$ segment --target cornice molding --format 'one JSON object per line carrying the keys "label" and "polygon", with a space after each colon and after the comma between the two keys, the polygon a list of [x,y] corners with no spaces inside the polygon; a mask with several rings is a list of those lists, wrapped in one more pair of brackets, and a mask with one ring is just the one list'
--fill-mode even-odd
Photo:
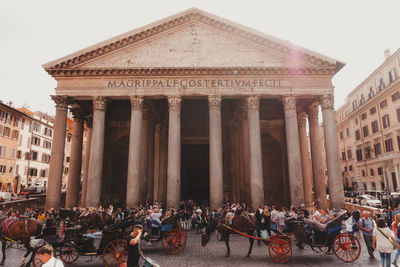
{"label": "cornice molding", "polygon": [[311,64],[323,67],[332,67],[336,70],[341,67],[317,57],[306,53],[306,51],[301,51],[291,46],[291,44],[286,45],[268,38],[240,28],[236,25],[232,25],[227,22],[204,15],[195,10],[189,13],[162,23],[140,32],[134,33],[131,35],[98,48],[95,48],[90,51],[82,51],[82,53],[64,61],[46,68],[48,72],[53,69],[67,69],[78,65],[93,59],[97,57],[105,55],[123,48],[166,31],[183,25],[188,23],[199,22],[218,29],[228,33],[233,34],[245,39],[262,45],[270,49],[276,50],[281,53],[290,55]]}
{"label": "cornice molding", "polygon": [[331,75],[335,74],[335,69],[331,68],[283,68],[250,68],[240,67],[236,68],[232,67],[226,68],[192,68],[135,68],[107,69],[103,68],[89,69],[53,69],[47,70],[50,75],[54,77],[93,77],[104,76],[108,77],[135,76],[147,77],[160,76],[215,76],[249,76],[272,75]]}

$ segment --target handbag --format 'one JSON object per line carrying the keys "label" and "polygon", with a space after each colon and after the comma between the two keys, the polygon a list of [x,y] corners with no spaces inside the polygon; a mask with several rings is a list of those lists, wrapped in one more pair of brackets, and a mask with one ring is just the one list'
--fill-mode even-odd
{"label": "handbag", "polygon": [[384,237],[385,237],[390,241],[393,246],[393,250],[395,250],[397,247],[395,243],[382,231],[378,226],[377,229]]}

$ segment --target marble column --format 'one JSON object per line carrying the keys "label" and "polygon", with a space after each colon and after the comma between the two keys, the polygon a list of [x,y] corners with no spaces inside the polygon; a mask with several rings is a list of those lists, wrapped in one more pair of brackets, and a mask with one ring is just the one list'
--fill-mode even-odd
{"label": "marble column", "polygon": [[74,118],[73,125],[72,139],[71,146],[70,159],[68,179],[68,184],[66,194],[66,199],[65,208],[71,209],[78,206],[79,198],[81,176],[82,164],[82,149],[83,141],[84,119],[84,115],[82,109],[79,107],[70,108]]}
{"label": "marble column", "polygon": [[139,205],[140,197],[140,183],[141,163],[142,123],[142,112],[143,98],[135,96],[130,98],[131,106],[130,138],[129,139],[129,152],[128,161],[127,182],[126,207],[133,208]]}
{"label": "marble column", "polygon": [[177,96],[168,96],[169,110],[169,116],[168,139],[168,149],[167,182],[167,206],[169,207],[178,208],[180,203],[181,187],[181,120],[181,97]]}
{"label": "marble column", "polygon": [[397,187],[396,191],[399,192],[400,190],[400,178],[399,167],[398,163],[394,162],[394,166],[396,178]]}
{"label": "marble column", "polygon": [[248,113],[249,144],[250,164],[250,171],[251,205],[254,210],[258,208],[262,208],[264,205],[264,196],[263,173],[261,143],[260,123],[259,116],[259,106],[260,100],[258,96],[250,96],[246,98]]}
{"label": "marble column", "polygon": [[141,131],[141,152],[140,159],[141,157],[140,176],[140,200],[139,198],[140,204],[145,204],[147,191],[148,175],[148,158],[149,142],[148,144],[149,136],[149,110],[144,105],[143,110],[143,115]]}
{"label": "marble column", "polygon": [[241,107],[240,115],[241,119],[241,143],[242,155],[241,159],[242,167],[242,175],[241,179],[244,193],[242,202],[246,203],[246,205],[250,205],[251,199],[250,171],[250,159],[249,136],[249,128],[248,113],[247,104],[244,100]]}
{"label": "marble column", "polygon": [[154,149],[154,141],[155,141],[154,137],[155,133],[155,128],[154,121],[153,119],[150,123],[149,132],[149,143],[148,148],[149,146],[148,157],[148,169],[147,176],[148,174],[147,191],[146,202],[152,203],[154,200]]}
{"label": "marble column", "polygon": [[309,153],[309,145],[307,133],[306,128],[306,113],[301,113],[298,117],[298,124],[299,136],[301,156],[302,173],[303,177],[304,197],[304,203],[306,208],[312,208],[313,205],[312,178],[310,162]]}
{"label": "marble column", "polygon": [[168,143],[167,130],[166,125],[162,122],[160,129],[160,156],[159,177],[159,195],[158,200],[164,203],[166,202],[167,184],[167,159]]}
{"label": "marble column", "polygon": [[288,163],[289,177],[290,196],[291,200],[291,205],[298,207],[302,204],[304,204],[304,190],[302,173],[301,156],[299,136],[297,121],[296,102],[296,97],[285,97],[283,98],[285,117],[285,124],[287,144]]}
{"label": "marble column", "polygon": [[160,124],[156,124],[155,128],[154,137],[154,172],[153,170],[154,184],[153,194],[155,202],[156,201],[160,201],[159,194],[159,189],[160,179],[159,175],[160,171]]}
{"label": "marble column", "polygon": [[61,200],[61,188],[63,168],[64,157],[65,141],[66,130],[67,116],[67,110],[69,102],[69,98],[67,96],[55,95],[51,96],[52,100],[56,103],[56,110],[54,128],[54,132],[51,153],[50,162],[50,166],[48,180],[48,185],[46,197],[45,209],[47,210],[51,208],[59,208]]}
{"label": "marble column", "polygon": [[328,175],[328,184],[330,199],[330,207],[336,209],[340,209],[344,207],[344,191],[342,179],[341,174],[341,168],[339,158],[339,152],[337,136],[335,112],[333,102],[334,104],[334,98],[330,95],[326,95],[321,98],[321,103],[323,119],[324,131],[324,135],[326,156]]}
{"label": "marble column", "polygon": [[93,122],[91,146],[89,161],[88,185],[86,197],[86,205],[89,207],[98,207],[100,203],[101,194],[102,186],[103,162],[104,156],[104,145],[105,123],[105,117],[107,102],[107,98],[98,96],[93,99]]}
{"label": "marble column", "polygon": [[315,204],[322,208],[328,208],[328,204],[326,194],[326,190],[324,168],[324,160],[322,143],[319,122],[319,102],[314,102],[308,107],[307,112],[309,125],[310,139],[311,157],[312,161],[313,183],[314,188]]}
{"label": "marble column", "polygon": [[222,207],[223,203],[223,179],[222,144],[221,117],[221,96],[208,96],[209,110],[209,149],[210,157],[209,155],[210,165],[210,208],[213,210]]}
{"label": "marble column", "polygon": [[81,204],[82,207],[86,207],[86,197],[87,193],[88,177],[89,162],[90,154],[91,141],[92,129],[92,118],[93,117],[90,116],[86,117],[86,143],[85,156],[85,160],[83,166],[82,183]]}

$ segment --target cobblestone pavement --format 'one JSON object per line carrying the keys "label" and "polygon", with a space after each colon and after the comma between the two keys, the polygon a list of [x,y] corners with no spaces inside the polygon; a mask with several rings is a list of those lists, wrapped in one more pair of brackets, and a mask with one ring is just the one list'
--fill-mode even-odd
{"label": "cobblestone pavement", "polygon": [[[225,257],[226,247],[224,242],[216,241],[216,234],[212,235],[212,239],[205,248],[201,246],[201,236],[189,231],[186,249],[180,255],[169,255],[163,252],[161,242],[150,245],[142,244],[142,250],[145,255],[156,261],[162,266],[205,266],[209,265],[214,266],[283,266],[272,261],[268,253],[268,247],[262,244],[258,245],[254,242],[253,252],[250,258],[245,257],[249,247],[249,242],[247,238],[235,235],[231,237],[231,257]],[[375,259],[370,260],[364,242],[361,237],[360,241],[362,245],[362,252],[360,257],[355,263],[347,264],[337,259],[335,255],[326,255],[322,253],[315,253],[308,246],[303,250],[298,249],[292,242],[293,254],[291,261],[284,266],[322,266],[326,267],[331,266],[379,266],[379,253],[375,251]],[[18,266],[19,261],[23,255],[23,251],[11,248],[7,250],[7,260],[5,266]],[[74,264],[64,266],[83,266],[98,267],[103,266],[100,261],[100,257],[90,259],[90,257],[81,256]]]}

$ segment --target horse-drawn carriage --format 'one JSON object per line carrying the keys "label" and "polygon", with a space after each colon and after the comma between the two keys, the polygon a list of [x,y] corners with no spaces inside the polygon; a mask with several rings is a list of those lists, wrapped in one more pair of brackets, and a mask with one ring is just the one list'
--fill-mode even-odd
{"label": "horse-drawn carriage", "polygon": [[289,261],[292,253],[291,244],[291,236],[293,235],[297,243],[302,249],[303,245],[308,245],[313,251],[318,253],[321,252],[327,254],[335,254],[338,259],[348,263],[357,260],[361,252],[361,248],[359,240],[354,235],[347,233],[341,233],[342,221],[347,218],[346,212],[342,212],[337,215],[337,217],[325,225],[312,220],[300,217],[294,218],[295,217],[289,218],[285,221],[286,227],[283,233],[273,236],[269,240],[269,254],[274,261],[280,263],[285,263]]}
{"label": "horse-drawn carriage", "polygon": [[288,218],[285,222],[286,227],[283,232],[279,232],[265,239],[258,237],[252,235],[256,229],[256,221],[254,216],[235,216],[231,225],[225,224],[224,218],[211,222],[203,232],[202,239],[202,245],[205,246],[210,239],[210,235],[216,230],[220,233],[227,246],[227,251],[226,256],[230,256],[229,237],[230,234],[237,234],[248,237],[250,241],[250,247],[247,256],[251,255],[253,243],[255,239],[260,240],[268,246],[268,250],[271,257],[276,263],[286,263],[291,259],[292,253],[292,247],[291,243],[293,235],[299,246],[308,245],[314,251],[329,254],[335,254],[337,258],[345,262],[353,262],[359,258],[361,250],[360,242],[354,235],[346,233],[341,233],[342,222],[347,216],[346,212],[341,212],[330,222],[326,225],[318,223],[314,221],[302,218],[301,216]]}
{"label": "horse-drawn carriage", "polygon": [[151,227],[151,223],[144,223],[142,220],[142,224],[144,227],[144,231],[142,236],[142,240],[149,242],[157,242],[161,241],[163,249],[166,253],[174,255],[181,253],[184,249],[186,245],[187,233],[180,225],[179,221],[183,215],[183,211],[176,214],[166,218],[161,222],[161,226],[159,229]]}

